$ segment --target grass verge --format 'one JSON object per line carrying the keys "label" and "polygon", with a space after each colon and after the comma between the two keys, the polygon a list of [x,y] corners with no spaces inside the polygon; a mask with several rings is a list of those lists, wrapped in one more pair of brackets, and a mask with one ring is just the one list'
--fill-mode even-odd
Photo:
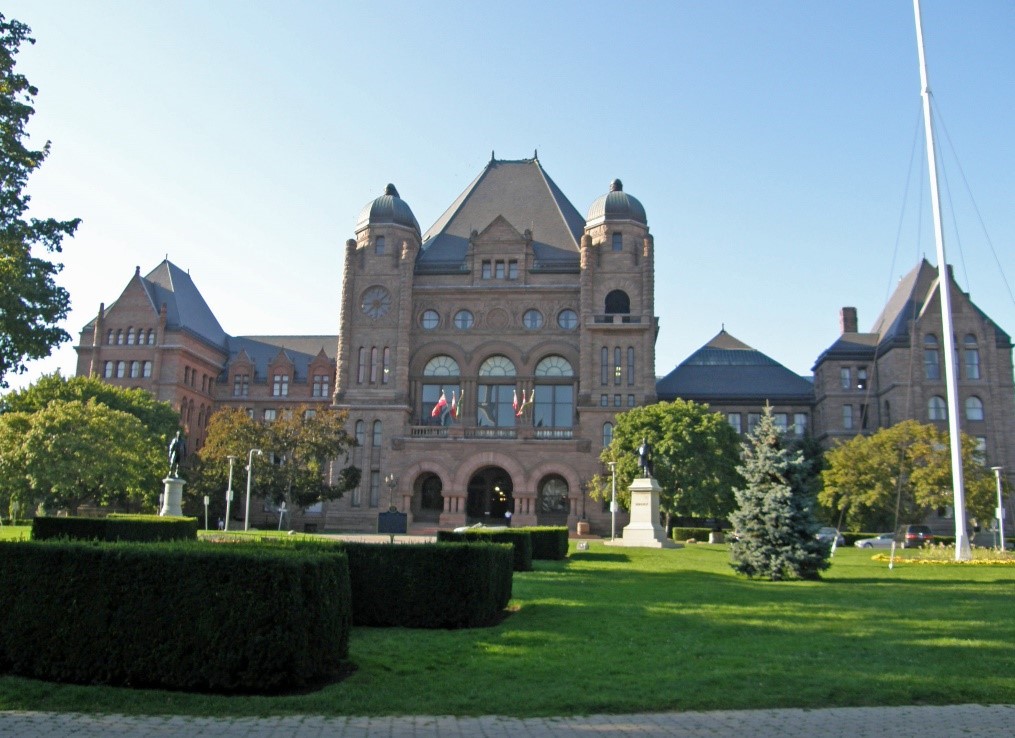
{"label": "grass verge", "polygon": [[892,571],[866,551],[839,549],[823,581],[770,583],[739,578],[730,570],[726,546],[696,545],[677,550],[621,549],[595,544],[561,562],[536,562],[534,572],[515,573],[513,613],[494,628],[452,631],[355,628],[351,640],[351,658],[358,670],[345,680],[309,694],[280,697],[228,697],[51,684],[12,677],[0,677],[0,709],[211,715],[267,715],[290,714],[355,715],[424,714],[540,716],[649,711],[1011,702],[1015,680],[1015,621],[1009,616],[1015,592],[1015,568],[1008,566],[896,566]]}

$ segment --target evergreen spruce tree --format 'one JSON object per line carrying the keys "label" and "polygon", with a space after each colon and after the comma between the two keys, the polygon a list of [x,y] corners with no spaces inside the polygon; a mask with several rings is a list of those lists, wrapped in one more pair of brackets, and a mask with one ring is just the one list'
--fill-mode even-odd
{"label": "evergreen spruce tree", "polygon": [[791,578],[818,579],[820,571],[829,567],[829,547],[813,537],[818,527],[812,515],[810,498],[806,485],[807,465],[801,453],[793,454],[781,446],[780,433],[774,422],[770,408],[766,408],[764,415],[743,446],[743,464],[738,470],[746,482],[746,487],[734,491],[738,508],[729,518],[739,538],[731,546],[732,559],[731,566],[737,571],[750,577],[763,577],[774,581]]}

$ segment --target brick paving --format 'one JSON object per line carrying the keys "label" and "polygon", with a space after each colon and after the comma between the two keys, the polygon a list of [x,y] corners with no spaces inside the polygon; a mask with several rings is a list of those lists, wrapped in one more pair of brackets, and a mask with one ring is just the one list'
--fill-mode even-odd
{"label": "brick paving", "polygon": [[136,716],[16,711],[0,711],[0,738],[99,738],[129,736],[208,738],[318,738],[337,736],[345,738],[518,738],[598,738],[610,736],[705,738],[716,736],[747,736],[763,738],[881,738],[952,738],[956,736],[1009,736],[1015,734],[1015,705],[959,705],[951,706],[925,706],[696,712],[537,718],[427,716],[353,717],[292,716],[263,718],[214,718],[171,716]]}

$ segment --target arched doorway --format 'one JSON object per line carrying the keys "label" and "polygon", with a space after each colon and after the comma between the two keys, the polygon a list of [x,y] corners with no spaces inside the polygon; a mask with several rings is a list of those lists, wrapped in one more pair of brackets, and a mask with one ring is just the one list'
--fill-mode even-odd
{"label": "arched doorway", "polygon": [[466,506],[467,523],[481,522],[496,525],[503,525],[507,523],[506,513],[514,511],[513,488],[510,475],[502,467],[483,467],[471,477],[468,486],[468,496]]}
{"label": "arched doorway", "polygon": [[442,494],[443,484],[439,476],[431,472],[422,476],[417,483],[417,502],[414,517],[416,521],[437,523],[444,506],[444,502]]}
{"label": "arched doorway", "polygon": [[570,510],[569,487],[565,479],[559,475],[553,474],[545,477],[539,482],[538,491],[537,524],[542,525],[566,525]]}

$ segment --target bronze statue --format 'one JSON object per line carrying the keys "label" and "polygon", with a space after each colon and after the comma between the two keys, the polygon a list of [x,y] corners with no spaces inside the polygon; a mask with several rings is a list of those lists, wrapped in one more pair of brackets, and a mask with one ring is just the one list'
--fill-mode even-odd
{"label": "bronze statue", "polygon": [[647,438],[643,438],[642,444],[638,447],[639,463],[639,467],[644,477],[651,478],[653,473],[652,466],[652,449],[651,445],[647,440]]}
{"label": "bronze statue", "polygon": [[168,449],[169,476],[174,477],[178,477],[179,467],[186,455],[186,445],[181,432],[177,431],[176,435],[170,442]]}

